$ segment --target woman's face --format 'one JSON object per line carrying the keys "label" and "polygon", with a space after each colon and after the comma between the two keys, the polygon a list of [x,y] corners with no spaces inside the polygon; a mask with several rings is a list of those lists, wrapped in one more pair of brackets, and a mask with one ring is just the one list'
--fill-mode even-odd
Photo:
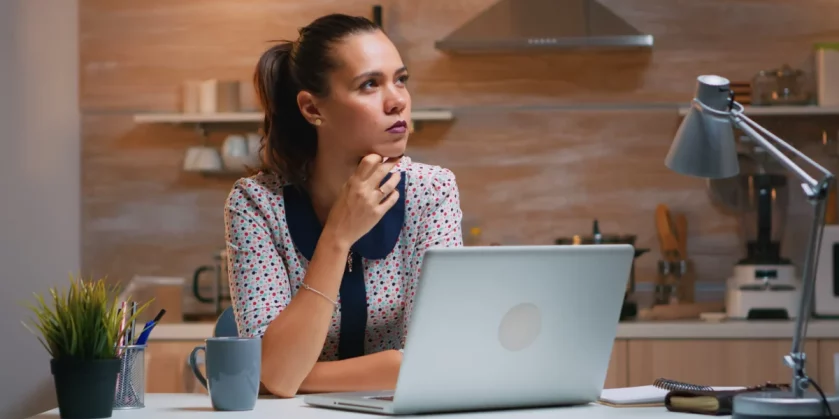
{"label": "woman's face", "polygon": [[332,54],[339,66],[329,75],[330,91],[328,97],[316,100],[315,105],[323,120],[322,125],[318,127],[321,146],[340,149],[355,158],[374,153],[387,157],[397,157],[403,155],[407,144],[411,107],[411,98],[406,86],[408,74],[395,45],[380,31],[351,35],[333,47]]}

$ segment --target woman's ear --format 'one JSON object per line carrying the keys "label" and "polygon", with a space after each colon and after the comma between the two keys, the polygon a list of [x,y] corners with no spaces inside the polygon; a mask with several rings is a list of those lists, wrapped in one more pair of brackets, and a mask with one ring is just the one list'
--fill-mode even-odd
{"label": "woman's ear", "polygon": [[302,91],[297,94],[297,100],[298,106],[305,119],[314,125],[321,125],[323,118],[315,102],[315,98],[310,92]]}

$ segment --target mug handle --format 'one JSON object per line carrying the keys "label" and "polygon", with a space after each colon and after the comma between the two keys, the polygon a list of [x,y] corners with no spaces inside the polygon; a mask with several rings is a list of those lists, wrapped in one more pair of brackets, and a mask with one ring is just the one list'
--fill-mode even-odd
{"label": "mug handle", "polygon": [[193,373],[203,387],[209,391],[206,379],[200,371],[197,366],[197,354],[199,350],[203,350],[205,353],[205,359],[206,357],[206,347],[202,345],[203,346],[196,346],[190,354],[189,359],[189,364],[192,369]]}

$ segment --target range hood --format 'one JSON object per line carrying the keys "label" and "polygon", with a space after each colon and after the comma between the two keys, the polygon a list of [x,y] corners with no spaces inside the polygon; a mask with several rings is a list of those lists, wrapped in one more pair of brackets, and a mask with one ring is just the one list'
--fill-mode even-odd
{"label": "range hood", "polygon": [[447,52],[464,53],[513,52],[519,51],[579,48],[649,48],[653,46],[653,36],[642,33],[595,0],[501,0],[443,39],[435,42],[435,48]]}

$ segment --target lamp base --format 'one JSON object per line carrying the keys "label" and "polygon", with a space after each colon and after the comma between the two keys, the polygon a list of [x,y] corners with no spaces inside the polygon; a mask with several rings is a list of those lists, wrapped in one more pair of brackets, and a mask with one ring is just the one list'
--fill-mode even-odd
{"label": "lamp base", "polygon": [[808,392],[802,397],[795,397],[791,391],[766,391],[762,392],[746,393],[735,396],[733,400],[732,413],[732,419],[774,419],[785,418],[808,419],[839,418],[839,395],[826,395],[826,399],[833,416],[828,416],[823,399],[818,393]]}

